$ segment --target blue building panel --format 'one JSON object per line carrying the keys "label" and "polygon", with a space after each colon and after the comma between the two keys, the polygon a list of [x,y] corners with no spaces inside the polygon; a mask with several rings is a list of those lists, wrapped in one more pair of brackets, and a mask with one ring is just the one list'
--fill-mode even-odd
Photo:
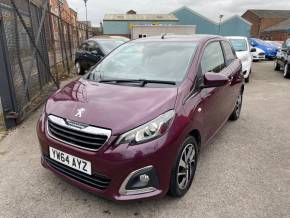
{"label": "blue building panel", "polygon": [[157,24],[164,25],[175,25],[179,24],[178,21],[108,21],[104,20],[103,23],[103,30],[105,35],[127,35],[131,34],[131,26],[134,25],[153,25],[151,24],[159,25]]}
{"label": "blue building panel", "polygon": [[163,20],[159,21],[157,20],[151,21],[153,20],[129,20],[131,21],[123,20],[103,20],[103,28],[104,34],[113,35],[131,35],[131,25],[143,25],[162,24],[166,25],[170,24],[175,25],[192,25],[196,26],[196,34],[210,34],[228,36],[250,36],[251,26],[252,24],[245,20],[240,16],[236,15],[224,21],[220,24],[200,14],[185,6],[170,13],[175,16],[176,20],[167,21]]}
{"label": "blue building panel", "polygon": [[179,9],[178,9],[172,13],[178,18],[180,26],[181,25],[196,25],[197,29],[197,34],[213,34],[227,36],[246,36],[246,37],[250,36],[250,32],[252,24],[245,20],[239,16],[234,16],[226,20],[220,24],[213,21],[201,15],[187,7],[183,7]]}
{"label": "blue building panel", "polygon": [[220,31],[220,35],[227,36],[243,36],[248,37],[250,36],[251,28],[251,24],[244,20],[240,17],[239,16],[235,16],[225,21],[221,24]]}
{"label": "blue building panel", "polygon": [[212,21],[208,19],[186,7],[182,7],[184,8],[179,9],[172,13],[178,18],[179,22],[179,25],[196,25],[196,30],[198,34],[217,34],[218,28],[218,27],[215,22]]}

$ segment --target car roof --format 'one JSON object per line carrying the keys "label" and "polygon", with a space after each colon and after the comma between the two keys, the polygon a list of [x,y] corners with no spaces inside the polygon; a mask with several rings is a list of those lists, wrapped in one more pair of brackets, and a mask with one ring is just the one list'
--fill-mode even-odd
{"label": "car roof", "polygon": [[214,35],[195,34],[193,35],[164,35],[164,37],[160,36],[156,36],[143,38],[134,40],[135,42],[150,41],[172,41],[189,42],[202,42],[207,41],[213,39],[225,39],[225,38],[220,36]]}
{"label": "car roof", "polygon": [[88,39],[84,42],[95,41],[95,42],[102,41],[115,41],[119,39],[109,38],[91,38],[89,39]]}
{"label": "car roof", "polygon": [[96,36],[91,38],[90,38],[84,41],[84,42],[88,42],[92,41],[96,42],[103,41],[118,41],[122,40],[122,41],[126,39],[126,41],[129,41],[129,39],[125,37],[113,36],[114,37],[110,36]]}
{"label": "car roof", "polygon": [[243,39],[247,40],[249,38],[242,36],[228,36],[225,38],[232,39]]}

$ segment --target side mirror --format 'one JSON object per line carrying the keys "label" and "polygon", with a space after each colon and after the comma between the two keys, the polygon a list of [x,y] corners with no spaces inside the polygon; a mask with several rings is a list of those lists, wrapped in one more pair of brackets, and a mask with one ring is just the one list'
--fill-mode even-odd
{"label": "side mirror", "polygon": [[229,79],[224,75],[223,74],[207,72],[204,76],[204,84],[200,86],[202,87],[200,88],[208,88],[221,87],[227,85],[229,83]]}
{"label": "side mirror", "polygon": [[100,51],[95,50],[90,52],[95,55],[100,55],[99,52]]}
{"label": "side mirror", "polygon": [[257,49],[255,48],[251,48],[250,52],[252,53],[257,51]]}
{"label": "side mirror", "polygon": [[290,55],[290,47],[286,47],[281,49],[282,51],[288,53],[286,54]]}

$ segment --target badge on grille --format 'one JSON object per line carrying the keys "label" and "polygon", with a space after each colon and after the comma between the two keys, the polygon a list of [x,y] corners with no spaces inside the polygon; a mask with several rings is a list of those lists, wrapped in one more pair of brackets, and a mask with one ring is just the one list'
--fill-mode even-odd
{"label": "badge on grille", "polygon": [[75,117],[81,118],[84,112],[85,112],[85,108],[80,108],[79,110],[78,108],[76,115],[75,113]]}

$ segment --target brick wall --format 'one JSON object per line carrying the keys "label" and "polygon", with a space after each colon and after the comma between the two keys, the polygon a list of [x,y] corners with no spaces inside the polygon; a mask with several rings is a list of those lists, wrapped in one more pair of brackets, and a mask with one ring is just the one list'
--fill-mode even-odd
{"label": "brick wall", "polygon": [[290,34],[285,31],[274,31],[272,32],[265,32],[261,33],[261,38],[266,40],[279,41],[284,41],[289,38],[290,38]]}
{"label": "brick wall", "polygon": [[252,37],[257,37],[259,35],[260,25],[260,21],[259,17],[250,11],[248,11],[242,15],[242,17],[251,23],[252,23],[251,34]]}
{"label": "brick wall", "polygon": [[261,21],[260,32],[262,32],[267,28],[277,24],[287,19],[283,18],[262,18]]}
{"label": "brick wall", "polygon": [[[67,2],[67,1],[54,0],[50,0],[51,11],[54,15],[59,16],[59,10],[61,10],[62,14],[61,12],[62,19],[71,25],[76,27],[77,25],[77,12],[76,12],[70,8]],[[61,5],[60,9],[59,7],[59,2],[63,2]]]}
{"label": "brick wall", "polygon": [[242,17],[252,23],[251,36],[254,37],[261,38],[259,37],[266,35],[263,33],[266,28],[267,28],[277,24],[285,20],[285,18],[260,18],[256,15],[250,11],[248,11],[242,15]]}

